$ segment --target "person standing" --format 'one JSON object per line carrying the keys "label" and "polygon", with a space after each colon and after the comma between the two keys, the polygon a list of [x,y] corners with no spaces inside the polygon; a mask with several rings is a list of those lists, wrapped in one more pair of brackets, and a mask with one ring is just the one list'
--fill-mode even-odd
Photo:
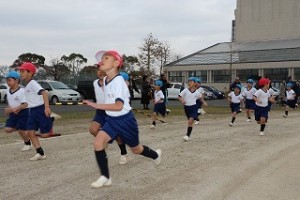
{"label": "person standing", "polygon": [[168,80],[166,75],[165,74],[161,74],[161,76],[159,80],[163,83],[162,88],[161,86],[161,90],[165,98],[164,102],[167,102],[167,88],[171,87],[170,86],[170,82]]}
{"label": "person standing", "polygon": [[144,75],[142,81],[143,79],[142,85],[142,89],[141,104],[143,104],[143,109],[146,110],[150,110],[149,107],[151,95],[151,88],[150,84],[148,80],[148,76],[146,75]]}
{"label": "person standing", "polygon": [[135,92],[140,93],[138,88],[137,87],[135,82],[133,78],[133,75],[131,74],[129,74],[129,82],[128,80],[129,86],[128,84],[130,94],[131,102],[134,98],[134,91],[137,91]]}
{"label": "person standing", "polygon": [[234,91],[236,87],[236,85],[242,85],[240,81],[239,77],[236,77],[234,82],[230,85],[230,91]]}

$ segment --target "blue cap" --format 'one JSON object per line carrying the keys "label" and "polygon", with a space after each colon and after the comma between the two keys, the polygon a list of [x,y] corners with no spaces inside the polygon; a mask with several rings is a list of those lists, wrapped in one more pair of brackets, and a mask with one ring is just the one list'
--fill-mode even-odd
{"label": "blue cap", "polygon": [[199,83],[203,82],[202,81],[201,77],[197,78],[196,77],[196,82]]}
{"label": "blue cap", "polygon": [[253,84],[254,83],[253,79],[249,79],[248,78],[247,83],[249,83]]}
{"label": "blue cap", "polygon": [[235,87],[240,89],[241,90],[242,89],[242,85],[238,84],[237,83]]}
{"label": "blue cap", "polygon": [[6,76],[6,78],[9,78],[20,79],[20,76],[18,72],[14,71],[10,71]]}
{"label": "blue cap", "polygon": [[188,80],[189,81],[197,82],[197,81],[195,77],[189,77]]}
{"label": "blue cap", "polygon": [[291,83],[287,83],[287,87],[293,87],[293,84]]}
{"label": "blue cap", "polygon": [[119,74],[122,76],[125,81],[129,81],[129,77],[128,73],[121,71]]}
{"label": "blue cap", "polygon": [[155,80],[155,85],[160,87],[163,86],[163,82],[159,80],[157,80],[156,82]]}

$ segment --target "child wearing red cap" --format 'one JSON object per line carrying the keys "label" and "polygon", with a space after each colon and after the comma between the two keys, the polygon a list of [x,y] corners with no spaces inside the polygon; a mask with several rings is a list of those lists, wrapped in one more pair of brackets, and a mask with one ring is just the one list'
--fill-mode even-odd
{"label": "child wearing red cap", "polygon": [[48,95],[46,91],[33,79],[34,73],[35,75],[36,69],[32,63],[26,62],[21,65],[20,70],[21,79],[25,81],[26,84],[25,89],[25,95],[28,105],[29,113],[27,125],[27,133],[33,145],[36,149],[36,155],[29,159],[32,161],[35,161],[45,159],[46,156],[35,133],[36,130],[40,129],[41,135],[43,137],[48,137],[52,126],[51,117],[50,119],[51,111],[49,105]]}
{"label": "child wearing red cap", "polygon": [[265,125],[266,121],[268,118],[269,107],[268,104],[269,101],[273,103],[275,103],[275,97],[271,96],[268,90],[270,82],[269,79],[265,78],[261,78],[258,83],[259,87],[261,87],[253,96],[256,106],[255,109],[255,119],[260,126],[260,135],[263,136],[264,134]]}
{"label": "child wearing red cap", "polygon": [[122,77],[118,74],[119,69],[122,65],[122,57],[115,51],[101,51],[96,54],[96,57],[101,58],[100,67],[107,75],[104,79],[104,84],[105,104],[98,104],[88,101],[83,102],[96,109],[105,110],[107,115],[105,124],[95,138],[94,145],[96,160],[100,169],[101,175],[96,181],[91,184],[91,187],[98,188],[104,186],[110,186],[112,183],[109,173],[107,155],[105,151],[107,144],[120,137],[123,142],[129,146],[134,154],[139,154],[152,159],[156,165],[160,164],[162,151],[159,149],[155,151],[146,146],[139,144],[139,134],[137,122],[131,110],[132,109],[129,104],[130,93],[127,85]]}

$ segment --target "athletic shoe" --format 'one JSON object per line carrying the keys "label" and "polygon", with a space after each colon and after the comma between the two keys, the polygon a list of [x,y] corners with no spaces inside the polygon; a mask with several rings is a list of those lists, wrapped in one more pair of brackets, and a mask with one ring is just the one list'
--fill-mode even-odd
{"label": "athletic shoe", "polygon": [[42,155],[38,153],[36,155],[31,158],[30,157],[30,161],[33,161],[42,160],[46,158],[46,155]]}
{"label": "athletic shoe", "polygon": [[187,142],[190,140],[190,137],[186,135],[183,137],[183,139],[186,143]]}
{"label": "athletic shoe", "polygon": [[158,157],[154,160],[153,161],[155,165],[159,165],[161,162],[162,150],[161,149],[157,149],[156,152],[158,155]]}
{"label": "athletic shoe", "polygon": [[171,111],[170,109],[166,109],[166,113],[168,116]]}
{"label": "athletic shoe", "polygon": [[264,136],[264,132],[262,131],[261,130],[259,135],[261,136]]}
{"label": "athletic shoe", "polygon": [[95,188],[99,188],[105,186],[109,186],[113,183],[112,182],[110,177],[109,179],[104,176],[100,176],[99,179],[91,184],[91,187]]}
{"label": "athletic shoe", "polygon": [[154,125],[150,125],[149,128],[153,129],[157,126]]}
{"label": "athletic shoe", "polygon": [[285,114],[282,116],[285,118],[287,118],[287,115]]}
{"label": "athletic shoe", "polygon": [[196,120],[194,124],[196,125],[200,124],[200,122]]}
{"label": "athletic shoe", "polygon": [[128,161],[127,154],[125,155],[121,155],[119,160],[119,164],[122,165],[126,164]]}
{"label": "athletic shoe", "polygon": [[62,118],[61,115],[55,114],[57,113],[52,112],[50,116],[50,117],[56,119],[54,120],[58,120]]}
{"label": "athletic shoe", "polygon": [[229,127],[230,125],[232,128],[233,124],[234,123],[229,123]]}
{"label": "athletic shoe", "polygon": [[246,122],[251,122],[251,119],[247,119]]}
{"label": "athletic shoe", "polygon": [[24,147],[20,150],[23,151],[27,151],[31,149],[31,145],[24,145]]}
{"label": "athletic shoe", "polygon": [[204,109],[198,109],[198,113],[203,114],[203,115],[207,113],[206,112]]}

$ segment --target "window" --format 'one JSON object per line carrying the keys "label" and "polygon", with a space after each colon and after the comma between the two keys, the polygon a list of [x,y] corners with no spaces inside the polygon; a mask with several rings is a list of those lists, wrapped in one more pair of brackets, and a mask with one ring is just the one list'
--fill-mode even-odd
{"label": "window", "polygon": [[294,80],[300,80],[300,68],[295,68],[294,71]]}
{"label": "window", "polygon": [[236,70],[237,75],[240,79],[243,82],[245,82],[249,79],[258,80],[259,70],[257,69],[243,69],[239,70]]}
{"label": "window", "polygon": [[0,89],[6,89],[8,88],[4,85],[0,85]]}
{"label": "window", "polygon": [[205,70],[198,70],[196,71],[188,71],[188,77],[192,77],[191,76],[195,77],[199,77],[199,78],[201,77],[202,82],[207,83],[207,71]]}
{"label": "window", "polygon": [[286,68],[279,68],[275,69],[264,69],[264,76],[268,76],[272,81],[273,82],[280,82],[284,80],[287,80],[288,76],[288,69]]}
{"label": "window", "polygon": [[230,70],[212,70],[212,79],[214,83],[224,83],[224,82],[228,83],[230,78]]}
{"label": "window", "polygon": [[179,84],[175,84],[174,87],[176,89],[181,89],[181,85]]}
{"label": "window", "polygon": [[174,82],[182,82],[183,80],[183,76],[181,71],[172,71],[174,72],[169,72],[168,74],[169,78],[168,76],[169,81]]}
{"label": "window", "polygon": [[50,89],[51,91],[51,88],[49,84],[45,82],[39,82],[42,88],[46,89],[44,90],[49,90]]}

